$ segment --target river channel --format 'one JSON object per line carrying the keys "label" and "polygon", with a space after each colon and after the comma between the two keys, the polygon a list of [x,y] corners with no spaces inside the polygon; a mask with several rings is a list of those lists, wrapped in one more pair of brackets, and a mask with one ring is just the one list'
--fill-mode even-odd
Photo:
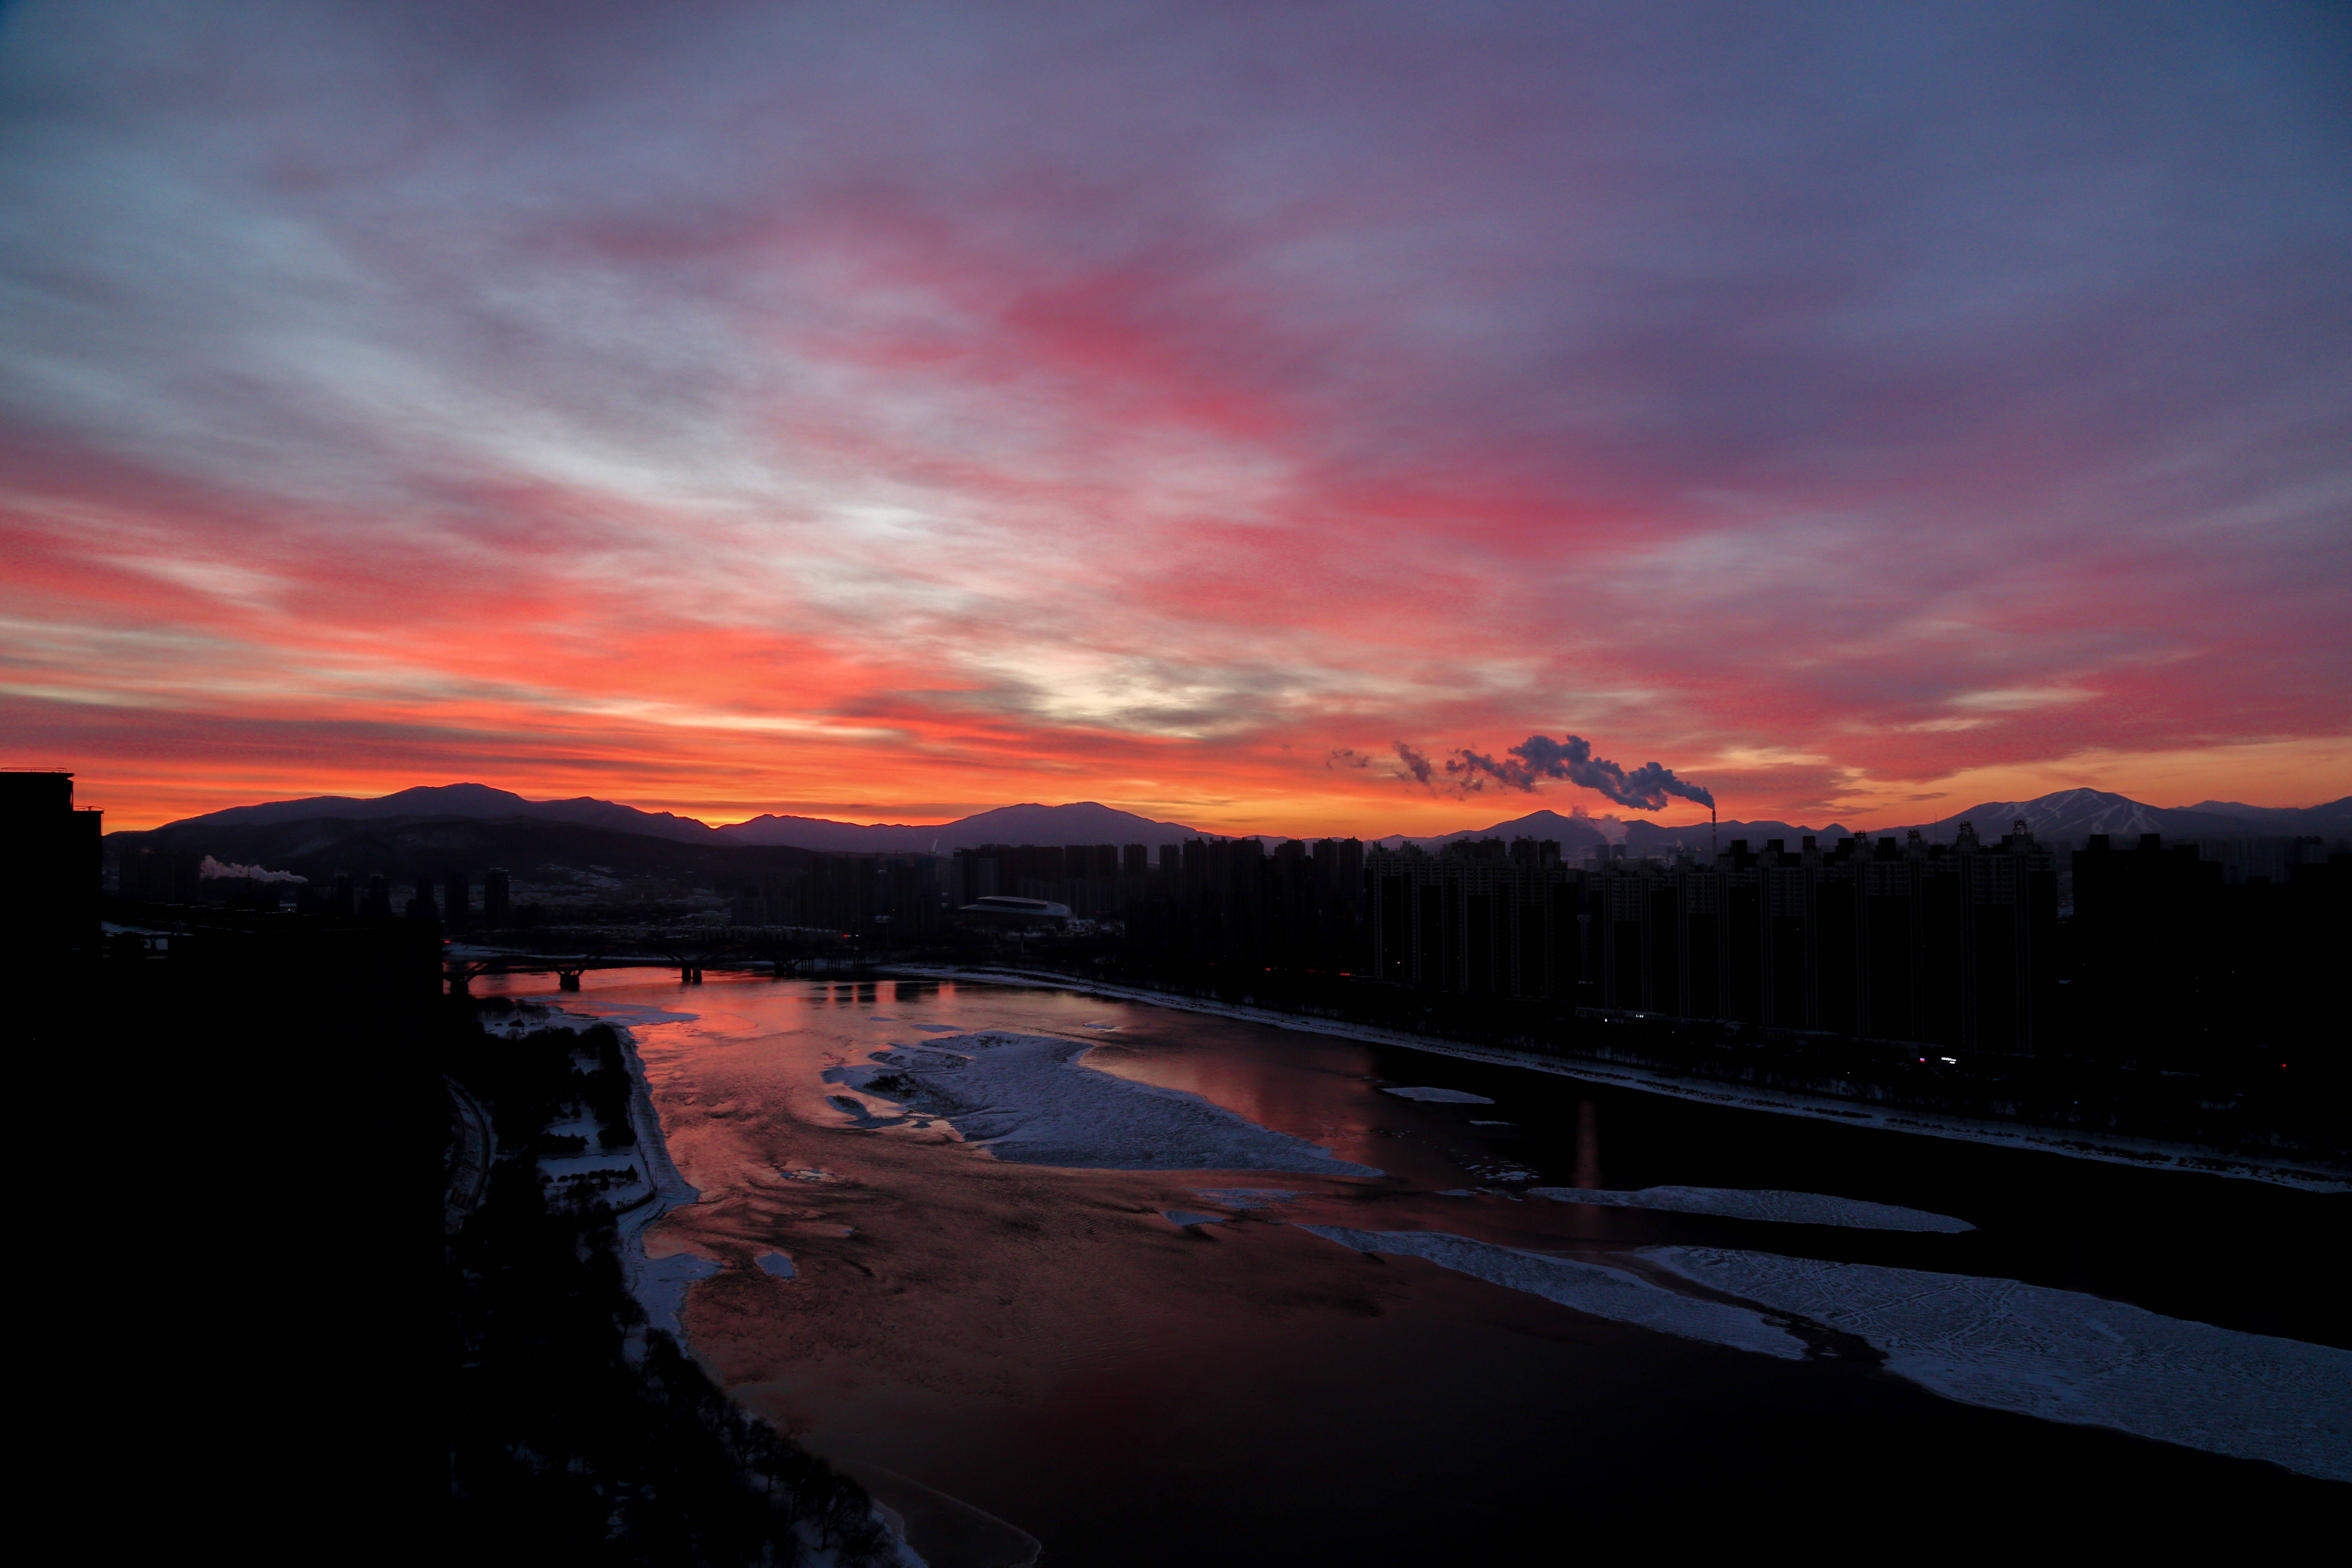
{"label": "river channel", "polygon": [[[644,971],[609,971],[565,994],[532,976],[478,981],[479,988],[613,1017],[638,1041],[673,1160],[701,1197],[652,1229],[647,1251],[710,1259],[680,1314],[692,1348],[739,1398],[826,1456],[908,1476],[1032,1532],[1058,1564],[1422,1564],[1515,1560],[1527,1540],[1894,1530],[1992,1541],[2040,1521],[2261,1522],[2247,1542],[2352,1498],[2344,1487],[2273,1464],[1946,1398],[1895,1373],[1860,1342],[1771,1356],[1598,1317],[1415,1257],[1366,1252],[1301,1227],[1443,1233],[1559,1258],[1623,1260],[1642,1247],[1717,1248],[2027,1282],[2231,1331],[2339,1347],[2352,1342],[2329,1282],[2352,1198],[1705,1105],[1541,1073],[1155,1006],[989,984],[784,982],[716,973],[694,987]],[[937,1117],[896,1118],[874,1094],[845,1101],[835,1070],[969,1029],[1086,1040],[1085,1067],[1202,1098],[1381,1175],[1070,1169],[1000,1160]],[[1530,1186],[1624,1191],[1665,1186],[1823,1194],[1954,1216],[1976,1228],[1953,1235],[1772,1222],[1531,1198]],[[1486,1102],[1416,1100],[1386,1089],[1434,1087]]]}

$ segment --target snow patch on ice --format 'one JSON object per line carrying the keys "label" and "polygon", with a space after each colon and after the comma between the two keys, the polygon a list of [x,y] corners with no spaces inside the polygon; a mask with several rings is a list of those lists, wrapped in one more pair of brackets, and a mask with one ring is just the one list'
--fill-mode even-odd
{"label": "snow patch on ice", "polygon": [[1492,1099],[1465,1092],[1433,1087],[1383,1087],[1381,1092],[1418,1101],[1487,1105],[1496,1103]]}
{"label": "snow patch on ice", "polygon": [[908,1119],[903,1116],[879,1117],[873,1114],[871,1108],[852,1097],[845,1095],[827,1096],[829,1103],[838,1111],[850,1118],[852,1126],[867,1130],[902,1124]]}
{"label": "snow patch on ice", "polygon": [[1856,1334],[1887,1354],[1886,1369],[1953,1400],[2068,1423],[2106,1426],[2199,1449],[2272,1462],[2300,1473],[2352,1481],[2352,1352],[2179,1320],[2095,1297],[2009,1280],[1710,1248],[1647,1248],[1641,1256],[1700,1285]]}
{"label": "snow patch on ice", "polygon": [[783,1279],[796,1279],[797,1273],[794,1264],[789,1256],[781,1252],[771,1250],[760,1254],[755,1259],[756,1266],[766,1274]]}
{"label": "snow patch on ice", "polygon": [[1567,1203],[1641,1208],[1777,1222],[1916,1232],[1962,1233],[1976,1228],[1966,1221],[1929,1212],[1854,1199],[1797,1192],[1661,1186],[1637,1191],[1609,1191],[1553,1187],[1528,1188],[1529,1194]]}
{"label": "snow patch on ice", "polygon": [[1277,1206],[1292,1202],[1307,1194],[1285,1189],[1228,1188],[1224,1189],[1192,1189],[1194,1194],[1219,1202],[1229,1207],[1249,1209]]}
{"label": "snow patch on ice", "polygon": [[621,1025],[689,1022],[698,1020],[700,1015],[639,1005],[567,996],[562,1005],[562,1012],[587,1016],[581,1027],[592,1026],[597,1023],[609,1023]]}
{"label": "snow patch on ice", "polygon": [[1182,1210],[1162,1211],[1162,1216],[1175,1226],[1183,1226],[1196,1225],[1226,1223],[1231,1216]]}
{"label": "snow patch on ice", "polygon": [[1685,1297],[1633,1275],[1590,1263],[1523,1251],[1441,1232],[1379,1232],[1307,1224],[1298,1227],[1359,1251],[1413,1256],[1495,1284],[1529,1293],[1589,1314],[1699,1341],[1790,1359],[1802,1359],[1805,1344],[1749,1309]]}
{"label": "snow patch on ice", "polygon": [[1473,1119],[1468,1124],[1475,1126],[1510,1126],[1514,1123],[1503,1121],[1482,1120]]}
{"label": "snow patch on ice", "polygon": [[961,1026],[952,1026],[919,1024],[912,1026],[920,1031],[933,1034],[949,1035],[964,1032]]}
{"label": "snow patch on ice", "polygon": [[1379,1175],[1374,1168],[1338,1159],[1316,1144],[1256,1124],[1193,1093],[1131,1081],[1086,1066],[1076,1059],[1093,1047],[1087,1041],[996,1031],[983,1031],[873,1053],[870,1065],[828,1068],[824,1079],[950,1121],[968,1142],[984,1145],[1000,1160],[1070,1168],[1142,1170],[1263,1170],[1343,1175]]}

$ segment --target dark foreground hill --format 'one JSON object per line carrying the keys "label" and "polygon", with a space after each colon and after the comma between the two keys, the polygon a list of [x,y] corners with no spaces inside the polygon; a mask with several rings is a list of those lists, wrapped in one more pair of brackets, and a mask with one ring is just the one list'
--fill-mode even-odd
{"label": "dark foreground hill", "polygon": [[1160,822],[1090,801],[1055,805],[1030,803],[992,809],[951,823],[937,825],[861,825],[803,817],[764,816],[718,829],[726,837],[745,844],[780,844],[821,850],[861,852],[945,852],[987,845],[1139,843],[1149,845],[1219,836],[1173,823]]}
{"label": "dark foreground hill", "polygon": [[108,850],[121,855],[144,848],[165,849],[294,874],[318,883],[340,874],[383,875],[398,881],[424,877],[441,878],[502,866],[522,879],[649,879],[709,886],[804,867],[816,858],[811,851],[789,847],[740,846],[716,837],[699,845],[635,832],[551,821],[433,816],[367,820],[331,817],[256,822],[196,818],[154,830],[108,835]]}
{"label": "dark foreground hill", "polygon": [[254,826],[323,819],[362,821],[426,817],[451,817],[494,820],[525,819],[593,826],[693,843],[719,843],[717,831],[700,821],[667,813],[653,813],[587,796],[535,802],[512,793],[472,782],[443,785],[416,786],[377,798],[319,796],[233,807],[166,825],[167,828]]}

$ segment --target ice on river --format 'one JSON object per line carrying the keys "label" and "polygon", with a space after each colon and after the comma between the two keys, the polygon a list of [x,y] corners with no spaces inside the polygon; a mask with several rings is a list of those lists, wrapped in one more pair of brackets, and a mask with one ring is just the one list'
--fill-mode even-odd
{"label": "ice on river", "polygon": [[1766,1316],[1804,1320],[1862,1340],[1886,1355],[1885,1369],[1950,1400],[2071,1424],[2097,1426],[2215,1453],[2263,1460],[2313,1476],[2352,1481],[2352,1352],[2173,1319],[2130,1305],[2018,1281],[1714,1248],[1654,1247],[1635,1255],[1650,1265],[1745,1305],[1692,1299],[1602,1266],[1526,1252],[1437,1232],[1378,1232],[1306,1225],[1303,1229],[1359,1250],[1409,1255],[1585,1312],[1710,1342],[1795,1359],[1804,1347]]}
{"label": "ice on river", "polygon": [[1431,1087],[1383,1087],[1381,1092],[1419,1101],[1486,1105],[1496,1103],[1493,1100],[1466,1092]]}
{"label": "ice on river", "polygon": [[1256,1188],[1222,1188],[1218,1189],[1193,1189],[1194,1194],[1221,1203],[1230,1207],[1247,1209],[1278,1206],[1294,1201],[1307,1194],[1293,1190]]}
{"label": "ice on river", "polygon": [[2270,1461],[2305,1474],[2352,1481],[2352,1352],[2179,1320],[2088,1295],[2009,1280],[1720,1249],[1666,1247],[1644,1250],[1643,1257],[1704,1287],[1816,1321],[1863,1339],[1887,1354],[1887,1369],[1950,1399],[2074,1424],[2100,1426],[2213,1452]]}
{"label": "ice on river", "polygon": [[765,1273],[781,1279],[793,1279],[797,1278],[796,1268],[789,1255],[770,1249],[755,1258],[756,1266]]}
{"label": "ice on river", "polygon": [[1627,1273],[1590,1263],[1509,1248],[1443,1232],[1381,1232],[1307,1224],[1299,1228],[1359,1251],[1413,1256],[1495,1284],[1533,1294],[1591,1315],[1708,1342],[1791,1359],[1803,1357],[1804,1342],[1749,1309],[1686,1297]]}
{"label": "ice on river", "polygon": [[1958,1233],[1976,1228],[1966,1221],[1924,1211],[1860,1200],[1797,1192],[1661,1186],[1636,1191],[1606,1191],[1554,1187],[1527,1188],[1528,1194],[1568,1203],[1642,1208],[1768,1221],[1902,1231]]}
{"label": "ice on river", "polygon": [[1227,1223],[1232,1216],[1185,1210],[1162,1210],[1162,1216],[1171,1223],[1179,1226]]}
{"label": "ice on river", "polygon": [[985,1030],[873,1053],[872,1065],[835,1068],[824,1074],[827,1080],[949,1121],[968,1142],[982,1144],[1003,1161],[1075,1168],[1139,1170],[1261,1170],[1337,1175],[1380,1175],[1374,1168],[1339,1160],[1312,1142],[1255,1124],[1193,1093],[1131,1081],[1083,1065],[1076,1058],[1094,1047],[1087,1041]]}

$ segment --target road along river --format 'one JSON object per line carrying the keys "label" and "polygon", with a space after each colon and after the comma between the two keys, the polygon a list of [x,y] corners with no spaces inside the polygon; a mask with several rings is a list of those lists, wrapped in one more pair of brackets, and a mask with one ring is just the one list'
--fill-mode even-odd
{"label": "road along river", "polygon": [[570,994],[524,976],[476,984],[626,1024],[639,1046],[673,1160],[701,1198],[651,1228],[648,1252],[703,1262],[680,1314],[693,1348],[738,1397],[830,1457],[908,1476],[1033,1532],[1050,1564],[1440,1563],[1475,1561],[1529,1536],[1751,1531],[1757,1520],[2003,1539],[2050,1510],[2089,1520],[2289,1521],[2345,1500],[2352,1363],[2321,1279],[2352,1198],[1727,1109],[1425,1053],[1064,992],[955,983],[822,984],[718,974],[698,986],[611,971]]}

